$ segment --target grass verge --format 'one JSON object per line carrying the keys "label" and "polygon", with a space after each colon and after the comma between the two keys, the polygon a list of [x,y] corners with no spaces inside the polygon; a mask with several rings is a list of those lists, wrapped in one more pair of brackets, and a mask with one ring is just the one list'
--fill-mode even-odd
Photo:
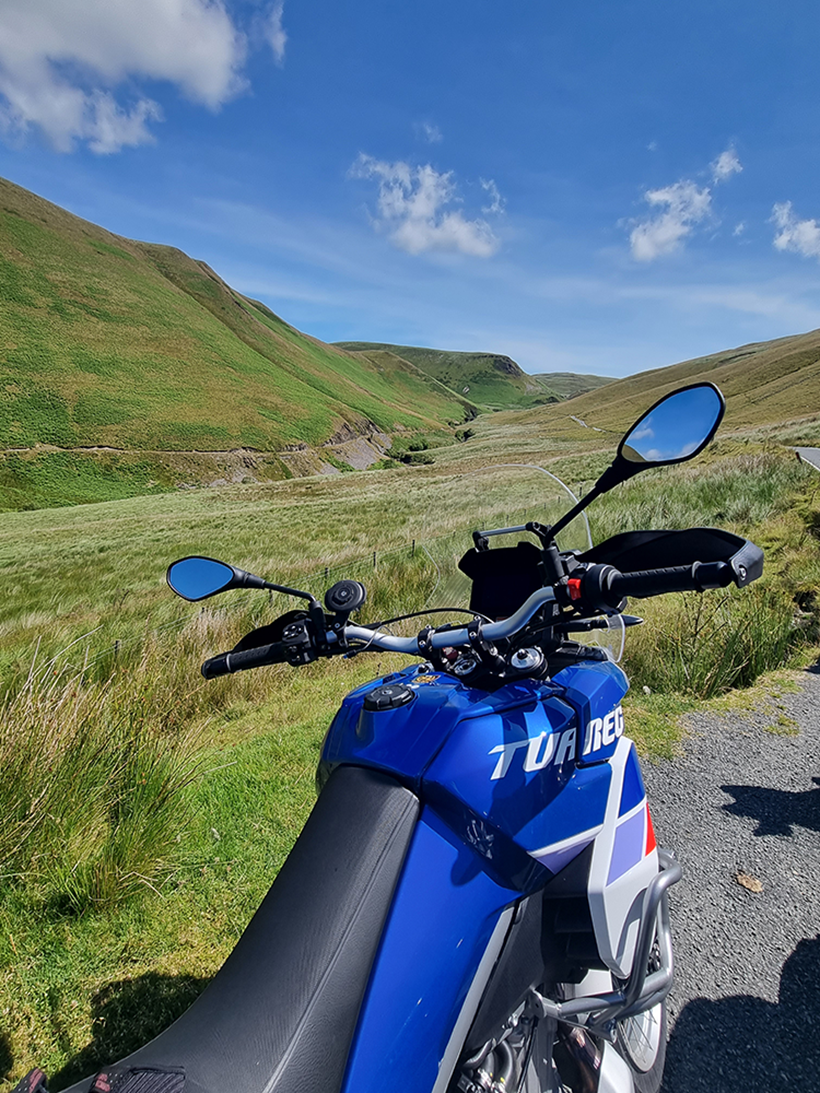
{"label": "grass verge", "polygon": [[[448,535],[474,511],[464,491],[473,473],[469,460],[454,465],[295,483],[13,516],[0,533],[0,563],[11,577],[0,613],[0,668],[5,649],[2,806],[14,820],[0,845],[5,876],[0,891],[0,1009],[5,1015],[0,1061],[10,1078],[39,1061],[57,1076],[56,1089],[144,1042],[186,1006],[225,957],[275,875],[313,803],[313,770],[323,734],[340,694],[393,666],[385,657],[243,674],[205,686],[196,673],[202,657],[229,646],[269,610],[265,597],[237,598],[234,612],[216,606],[181,616],[160,585],[165,560],[189,552],[222,555],[290,584],[314,574],[316,589],[342,575],[363,579],[370,591],[368,619],[415,607],[435,578],[423,552],[407,548],[418,526]],[[628,724],[646,755],[674,754],[680,716],[709,694],[751,679],[757,671],[791,662],[816,640],[816,590],[820,585],[818,493],[810,473],[777,452],[726,452],[698,474],[655,472],[609,496],[592,510],[598,537],[638,526],[721,524],[748,535],[767,549],[767,571],[761,585],[738,595],[658,599],[634,604],[648,624],[629,633],[627,669],[633,677]],[[55,663],[53,647],[97,627],[102,653],[79,643]],[[568,461],[575,483],[590,474],[579,461]],[[152,801],[168,802],[164,817],[153,825]],[[432,495],[447,502],[441,519],[430,508]],[[771,727],[790,732],[775,705]],[[32,669],[30,646],[37,634],[41,651]],[[733,653],[716,659],[717,643]]]}

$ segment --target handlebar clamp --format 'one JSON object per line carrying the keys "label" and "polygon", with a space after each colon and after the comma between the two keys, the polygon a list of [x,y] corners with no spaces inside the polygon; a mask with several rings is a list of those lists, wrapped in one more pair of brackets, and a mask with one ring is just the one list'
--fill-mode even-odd
{"label": "handlebar clamp", "polygon": [[417,636],[418,651],[420,655],[430,660],[434,653],[431,636],[434,631],[434,626],[428,625],[421,630]]}
{"label": "handlebar clamp", "polygon": [[470,645],[479,659],[486,667],[494,669],[502,669],[505,665],[503,658],[499,655],[495,646],[483,636],[484,621],[476,615],[467,625],[467,634]]}

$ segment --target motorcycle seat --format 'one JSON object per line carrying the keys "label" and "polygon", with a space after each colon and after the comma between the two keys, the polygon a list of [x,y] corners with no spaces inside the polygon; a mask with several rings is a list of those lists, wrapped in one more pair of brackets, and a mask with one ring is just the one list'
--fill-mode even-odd
{"label": "motorcycle seat", "polygon": [[[390,777],[363,768],[339,767],[330,776],[303,831],[270,890],[228,959],[201,995],[177,1021],[155,1039],[120,1062],[119,1066],[183,1070],[186,1093],[339,1093],[360,1008],[396,884],[419,812],[418,798]],[[89,1077],[71,1087],[66,1093],[89,1093],[94,1078]]]}

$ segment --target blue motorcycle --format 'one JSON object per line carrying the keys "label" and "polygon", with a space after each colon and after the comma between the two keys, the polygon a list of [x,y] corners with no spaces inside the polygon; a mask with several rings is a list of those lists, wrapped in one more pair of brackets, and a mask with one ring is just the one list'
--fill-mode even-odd
{"label": "blue motorcycle", "polygon": [[661,398],[624,436],[614,460],[589,493],[552,524],[533,521],[479,529],[457,567],[471,588],[466,620],[426,626],[410,637],[351,620],[366,602],[365,586],[352,578],[335,582],[320,602],[310,593],[282,586],[213,559],[191,556],[169,566],[168,583],[183,599],[198,601],[232,588],[266,589],[301,598],[305,603],[201,666],[206,678],[278,663],[300,666],[321,658],[390,649],[422,660],[349,693],[331,724],[318,762],[318,801],[286,864],[230,957],[197,1001],[169,1029],[129,1058],[72,1087],[71,1093],[523,1093],[658,1093],[666,1046],[666,1000],[674,969],[666,893],[682,874],[672,854],[657,847],[635,747],[626,734],[622,704],[629,682],[607,648],[571,639],[641,621],[623,614],[627,597],[747,585],[763,572],[761,549],[734,534],[710,528],[622,533],[586,549],[559,549],[558,537],[594,498],[645,469],[689,460],[710,442],[724,413],[724,399],[716,387],[701,382]]}

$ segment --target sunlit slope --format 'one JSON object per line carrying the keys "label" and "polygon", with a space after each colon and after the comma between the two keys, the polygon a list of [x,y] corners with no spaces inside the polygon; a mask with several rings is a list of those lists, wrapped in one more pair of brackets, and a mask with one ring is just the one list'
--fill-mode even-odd
{"label": "sunlit slope", "polygon": [[613,382],[615,378],[588,374],[581,374],[562,372],[536,374],[529,378],[539,381],[549,388],[562,398],[573,398],[582,393],[599,388]]}
{"label": "sunlit slope", "polygon": [[6,181],[0,180],[0,448],[27,448],[43,443],[67,448],[99,445],[140,450],[218,450],[242,446],[273,451],[300,444],[320,444],[341,431],[367,431],[371,422],[381,430],[433,428],[464,419],[470,408],[406,361],[384,360],[377,364],[326,345],[296,331],[262,305],[239,295],[205,265],[172,248],[124,240]]}
{"label": "sunlit slope", "polygon": [[587,429],[598,428],[618,433],[654,401],[678,386],[701,381],[711,381],[718,385],[728,400],[724,429],[764,426],[785,426],[793,422],[799,424],[820,414],[820,334],[819,330],[767,342],[756,343],[622,379],[596,391],[580,395],[568,404],[539,408],[517,418],[519,424],[529,422],[533,428],[560,436],[574,435],[580,438]]}
{"label": "sunlit slope", "polygon": [[463,396],[482,408],[491,410],[525,408],[541,402],[558,400],[559,395],[547,384],[548,377],[528,376],[509,356],[493,353],[458,352],[383,343],[355,342],[341,342],[336,345],[352,352],[369,354],[375,351],[388,352],[410,362],[454,392]]}

